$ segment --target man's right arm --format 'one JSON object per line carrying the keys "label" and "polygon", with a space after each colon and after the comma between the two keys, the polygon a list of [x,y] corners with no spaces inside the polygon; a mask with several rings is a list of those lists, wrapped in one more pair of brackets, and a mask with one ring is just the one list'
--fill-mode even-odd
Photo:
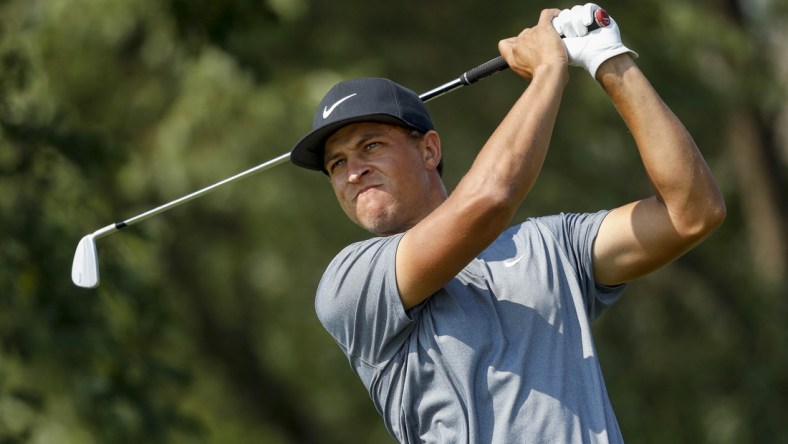
{"label": "man's right arm", "polygon": [[405,234],[399,245],[396,260],[397,284],[403,304],[407,308],[417,305],[442,287],[488,246],[508,227],[515,212],[533,185],[541,169],[551,137],[563,91],[568,80],[568,62],[565,48],[550,22],[558,14],[558,10],[544,10],[537,26],[523,31],[519,36],[501,41],[498,48],[511,68],[531,83],[481,150],[470,169],[447,200],[426,218]]}

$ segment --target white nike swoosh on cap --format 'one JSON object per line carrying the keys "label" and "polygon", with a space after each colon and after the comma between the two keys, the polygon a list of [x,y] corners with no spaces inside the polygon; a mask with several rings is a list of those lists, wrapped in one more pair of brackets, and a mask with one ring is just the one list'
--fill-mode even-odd
{"label": "white nike swoosh on cap", "polygon": [[525,253],[518,257],[504,261],[503,265],[508,268],[512,267],[522,260],[525,255]]}
{"label": "white nike swoosh on cap", "polygon": [[328,118],[331,113],[335,110],[335,108],[343,102],[352,97],[356,95],[357,95],[357,93],[353,93],[353,94],[347,96],[341,99],[336,102],[329,108],[324,107],[323,111],[322,116],[324,119]]}

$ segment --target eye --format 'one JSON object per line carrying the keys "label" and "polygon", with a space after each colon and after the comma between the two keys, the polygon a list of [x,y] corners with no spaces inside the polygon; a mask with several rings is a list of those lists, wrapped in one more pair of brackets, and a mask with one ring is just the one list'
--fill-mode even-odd
{"label": "eye", "polygon": [[335,159],[328,162],[326,166],[326,171],[330,174],[328,175],[332,175],[337,168],[343,166],[345,163],[345,159],[338,158],[340,159]]}
{"label": "eye", "polygon": [[365,151],[369,151],[381,145],[381,142],[375,141],[374,141],[365,145],[364,148]]}

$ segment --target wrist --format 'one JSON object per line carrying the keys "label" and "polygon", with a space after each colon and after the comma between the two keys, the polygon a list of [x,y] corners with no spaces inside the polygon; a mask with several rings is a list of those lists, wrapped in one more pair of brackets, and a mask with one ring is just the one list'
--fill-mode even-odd
{"label": "wrist", "polygon": [[533,72],[532,82],[537,81],[537,79],[544,79],[553,78],[559,80],[564,87],[568,82],[568,64],[564,61],[555,61],[557,62],[544,63],[536,67]]}
{"label": "wrist", "polygon": [[622,78],[625,72],[630,69],[636,67],[634,57],[628,52],[626,52],[612,57],[602,62],[597,69],[595,75],[596,80],[603,84],[607,81],[609,81]]}

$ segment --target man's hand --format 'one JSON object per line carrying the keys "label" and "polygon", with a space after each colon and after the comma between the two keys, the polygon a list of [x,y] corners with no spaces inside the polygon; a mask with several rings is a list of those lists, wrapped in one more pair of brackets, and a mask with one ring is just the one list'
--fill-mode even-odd
{"label": "man's hand", "polygon": [[584,5],[577,5],[569,9],[562,10],[552,23],[555,29],[559,34],[569,38],[580,37],[585,36],[588,32],[588,28],[594,21],[594,14],[597,9],[601,9],[595,4],[589,2]]}
{"label": "man's hand", "polygon": [[533,28],[526,28],[516,37],[501,40],[498,45],[499,50],[511,69],[521,76],[529,80],[533,78],[534,74],[540,66],[559,66],[565,69],[569,62],[566,51],[559,37],[551,26],[551,22],[560,12],[556,9],[547,9],[542,11],[539,21]]}
{"label": "man's hand", "polygon": [[578,5],[560,12],[553,22],[553,26],[558,33],[565,36],[564,41],[571,65],[580,66],[587,70],[595,78],[600,65],[607,60],[619,54],[628,53],[637,58],[638,54],[623,45],[618,26],[614,19],[610,16],[610,24],[588,33],[588,26],[594,22],[594,11],[600,7],[595,4],[588,3],[584,5]]}

